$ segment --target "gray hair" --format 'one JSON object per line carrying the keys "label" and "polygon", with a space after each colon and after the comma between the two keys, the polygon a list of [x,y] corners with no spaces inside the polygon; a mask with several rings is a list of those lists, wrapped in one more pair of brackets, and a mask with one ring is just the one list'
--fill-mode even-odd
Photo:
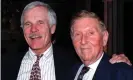
{"label": "gray hair", "polygon": [[85,18],[85,17],[97,19],[99,22],[100,26],[99,26],[102,31],[105,31],[106,30],[106,26],[105,25],[102,21],[103,20],[99,20],[101,19],[93,12],[91,12],[84,10],[82,10],[79,12],[74,16],[73,17],[71,21],[71,33],[73,31],[72,28],[73,25],[76,20],[81,18]]}
{"label": "gray hair", "polygon": [[38,6],[42,6],[48,9],[48,16],[49,20],[48,18],[50,26],[55,25],[56,25],[56,21],[57,23],[56,18],[56,14],[52,8],[47,4],[39,1],[35,1],[33,2],[32,2],[27,5],[26,6],[23,11],[21,17],[21,28],[23,28],[24,24],[24,15],[26,11],[33,8]]}

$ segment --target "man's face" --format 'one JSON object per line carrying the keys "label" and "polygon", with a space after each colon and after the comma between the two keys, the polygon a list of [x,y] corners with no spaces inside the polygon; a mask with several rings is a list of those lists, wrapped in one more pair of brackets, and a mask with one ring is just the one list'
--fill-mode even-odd
{"label": "man's face", "polygon": [[39,52],[39,54],[45,51],[51,44],[51,34],[53,34],[55,30],[55,26],[51,27],[50,27],[48,19],[48,12],[46,8],[39,6],[40,7],[36,7],[31,9],[26,12],[25,11],[24,18],[24,26],[23,30],[24,32],[24,36],[28,44],[33,51],[38,54]]}
{"label": "man's face", "polygon": [[103,48],[103,46],[105,46],[107,41],[108,35],[107,31],[101,32],[100,28],[99,27],[99,23],[97,19],[91,18],[81,18],[79,19],[78,19],[73,23],[72,28],[72,33],[71,37],[73,42],[73,44],[78,55],[82,61],[83,62],[86,64],[87,62],[87,64],[91,64],[97,60],[102,54]]}

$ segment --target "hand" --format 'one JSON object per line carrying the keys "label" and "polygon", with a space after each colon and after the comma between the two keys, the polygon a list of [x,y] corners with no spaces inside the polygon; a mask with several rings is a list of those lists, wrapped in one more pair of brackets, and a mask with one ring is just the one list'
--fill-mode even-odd
{"label": "hand", "polygon": [[129,59],[128,60],[128,56],[127,58],[124,54],[118,54],[120,55],[113,54],[111,59],[110,60],[109,59],[110,63],[114,64],[115,63],[124,62],[131,66],[132,66],[132,65]]}

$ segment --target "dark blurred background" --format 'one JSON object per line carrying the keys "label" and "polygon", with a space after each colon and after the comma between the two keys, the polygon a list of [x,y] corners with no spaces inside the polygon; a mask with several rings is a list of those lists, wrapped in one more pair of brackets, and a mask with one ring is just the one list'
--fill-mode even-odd
{"label": "dark blurred background", "polygon": [[[70,37],[69,33],[70,21],[73,14],[78,11],[82,9],[85,9],[89,11],[92,11],[98,14],[103,21],[104,21],[107,26],[110,35],[107,47],[107,52],[111,55],[114,53],[124,53],[133,63],[133,50],[132,52],[133,44],[133,35],[132,37],[133,32],[131,27],[133,27],[133,23],[132,25],[133,19],[133,0],[39,0],[47,3],[53,8],[57,15],[57,29],[55,35],[53,36],[53,40],[55,40],[55,44],[69,49],[72,50],[73,50],[73,48]],[[2,45],[1,46],[1,50],[2,56],[8,54],[12,54],[25,51],[28,47],[28,46],[24,39],[22,30],[20,27],[20,19],[21,13],[26,4],[27,4],[32,1],[36,1],[34,0],[2,0],[1,13],[2,16],[1,21],[1,41]]]}

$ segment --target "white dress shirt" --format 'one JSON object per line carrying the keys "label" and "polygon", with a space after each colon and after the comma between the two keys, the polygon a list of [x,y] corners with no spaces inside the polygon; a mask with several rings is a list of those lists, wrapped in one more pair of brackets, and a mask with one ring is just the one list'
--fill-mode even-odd
{"label": "white dress shirt", "polygon": [[[55,77],[55,71],[54,62],[53,53],[52,44],[43,54],[43,55],[40,59],[39,64],[41,71],[41,80],[56,80]],[[29,48],[29,52],[28,50],[27,52],[22,60],[18,75],[17,80],[29,80],[30,78],[30,76],[33,64],[34,64],[37,58],[35,53]]]}
{"label": "white dress shirt", "polygon": [[[84,80],[92,80],[98,65],[100,62],[103,56],[103,53],[102,55],[97,61],[92,64],[91,64],[87,67],[91,67],[90,68],[88,72],[84,74],[83,79]],[[79,69],[76,75],[74,80],[77,80],[78,77],[82,69],[82,68],[86,65],[82,64]]]}

